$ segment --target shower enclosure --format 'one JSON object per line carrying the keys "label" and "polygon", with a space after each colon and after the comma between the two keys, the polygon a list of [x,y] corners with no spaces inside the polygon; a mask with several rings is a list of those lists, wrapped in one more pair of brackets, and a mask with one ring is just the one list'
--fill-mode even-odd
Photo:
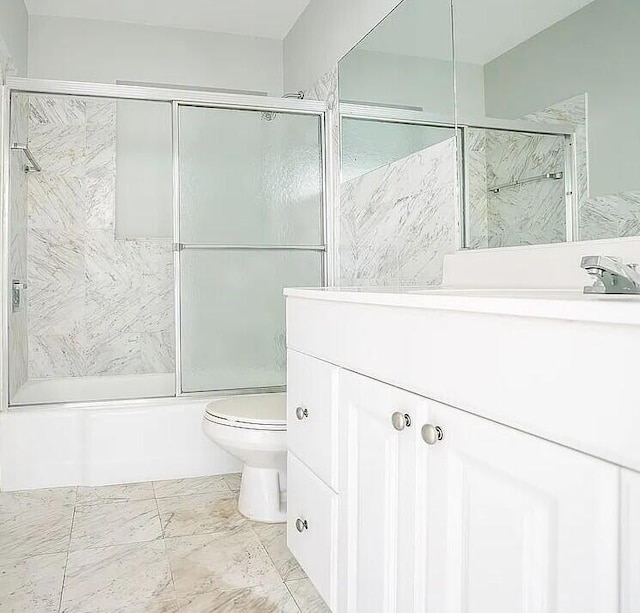
{"label": "shower enclosure", "polygon": [[283,390],[285,380],[284,286],[322,286],[332,274],[325,239],[330,233],[326,191],[324,103],[153,87],[47,82],[13,78],[4,90],[4,285],[8,290],[4,299],[3,402],[5,406],[100,401]]}

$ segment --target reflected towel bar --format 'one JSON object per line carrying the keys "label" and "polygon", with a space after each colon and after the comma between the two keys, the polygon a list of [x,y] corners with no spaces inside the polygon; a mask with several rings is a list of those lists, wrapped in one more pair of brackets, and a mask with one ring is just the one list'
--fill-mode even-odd
{"label": "reflected towel bar", "polygon": [[29,149],[27,145],[13,143],[11,147],[12,150],[18,150],[23,152],[27,158],[31,166],[25,165],[24,170],[26,173],[33,172],[41,172],[41,166],[37,162]]}
{"label": "reflected towel bar", "polygon": [[554,180],[560,180],[564,178],[564,172],[553,172],[529,178],[517,180],[513,182],[508,183],[489,188],[488,191],[497,194],[503,189],[507,188],[514,187],[533,182],[549,179]]}

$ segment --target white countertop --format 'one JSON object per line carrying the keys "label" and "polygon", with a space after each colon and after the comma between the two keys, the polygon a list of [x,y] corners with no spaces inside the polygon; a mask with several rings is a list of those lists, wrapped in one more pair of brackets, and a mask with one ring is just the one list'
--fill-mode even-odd
{"label": "white countertop", "polygon": [[284,290],[285,296],[296,298],[388,306],[508,315],[517,316],[632,325],[640,325],[640,296],[626,295],[585,295],[581,290],[547,290],[469,289],[439,287],[425,288],[336,288],[290,288]]}

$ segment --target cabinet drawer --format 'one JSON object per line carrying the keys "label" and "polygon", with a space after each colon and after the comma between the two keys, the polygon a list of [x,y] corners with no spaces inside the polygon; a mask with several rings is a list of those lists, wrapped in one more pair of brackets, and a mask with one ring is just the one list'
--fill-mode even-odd
{"label": "cabinet drawer", "polygon": [[338,368],[329,364],[294,351],[289,351],[287,369],[287,434],[288,448],[328,485],[338,492],[337,463],[338,444],[335,430],[336,424]]}
{"label": "cabinet drawer", "polygon": [[289,452],[288,457],[288,489],[287,540],[288,546],[320,594],[332,611],[336,610],[335,604],[336,600],[337,534],[338,496],[307,468],[296,456]]}

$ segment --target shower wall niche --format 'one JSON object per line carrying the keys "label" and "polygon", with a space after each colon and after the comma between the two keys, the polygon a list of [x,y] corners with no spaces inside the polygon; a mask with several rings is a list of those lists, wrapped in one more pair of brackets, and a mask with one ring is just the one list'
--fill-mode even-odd
{"label": "shower wall niche", "polygon": [[[21,122],[28,124],[22,138],[43,170],[26,173],[18,167],[12,169],[12,235],[19,245],[22,234],[26,235],[26,246],[15,247],[14,274],[26,283],[26,303],[10,322],[11,358],[10,386],[13,404],[171,395],[173,391],[174,351],[173,262],[171,239],[117,239],[115,230],[116,180],[120,161],[116,155],[117,112],[115,100],[19,94],[12,99],[12,120],[15,131]],[[136,101],[127,104],[165,106],[167,135],[171,133],[171,104]],[[151,213],[155,203],[139,202]],[[12,151],[12,160],[24,154]]]}

